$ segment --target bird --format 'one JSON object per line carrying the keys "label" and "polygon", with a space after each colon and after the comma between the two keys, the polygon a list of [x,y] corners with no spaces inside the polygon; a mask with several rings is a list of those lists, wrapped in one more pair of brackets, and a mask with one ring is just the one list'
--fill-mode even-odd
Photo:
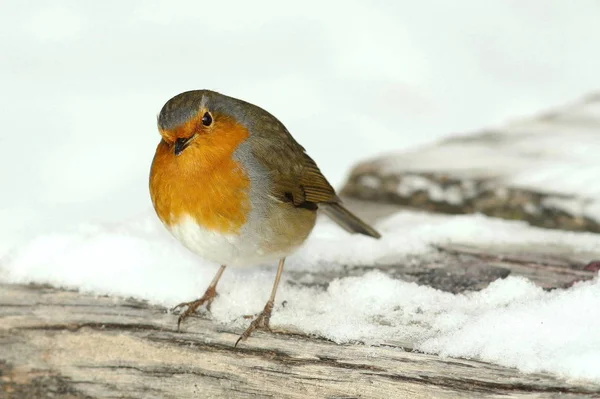
{"label": "bird", "polygon": [[286,257],[296,251],[307,238],[315,225],[318,210],[322,211],[345,230],[379,239],[381,234],[346,208],[315,162],[276,117],[257,105],[210,90],[203,89],[183,92],[172,97],[164,104],[157,117],[157,125],[161,138],[150,167],[149,190],[154,210],[166,229],[187,248],[202,258],[221,265],[204,294],[194,301],[179,303],[172,311],[181,310],[176,329],[180,331],[181,323],[203,305],[210,313],[210,307],[217,294],[216,287],[226,267],[243,267],[277,262],[277,269],[270,296],[262,311],[257,314],[235,344],[245,340],[256,330],[270,331],[270,320]]}

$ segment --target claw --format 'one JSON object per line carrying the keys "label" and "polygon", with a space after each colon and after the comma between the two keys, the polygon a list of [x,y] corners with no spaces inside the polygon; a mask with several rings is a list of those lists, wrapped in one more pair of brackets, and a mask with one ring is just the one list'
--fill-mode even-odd
{"label": "claw", "polygon": [[271,331],[269,324],[270,319],[274,303],[270,300],[265,306],[263,310],[250,324],[247,329],[243,332],[235,343],[234,347],[237,347],[240,341],[245,341],[252,333],[254,331],[258,329],[262,330]]}
{"label": "claw", "polygon": [[191,315],[196,312],[199,307],[206,303],[206,309],[210,312],[211,305],[217,295],[216,289],[209,287],[201,298],[190,302],[183,302],[177,305],[171,309],[171,312],[175,312],[178,308],[188,307],[179,316],[177,324],[177,331],[180,332],[180,327],[182,322]]}

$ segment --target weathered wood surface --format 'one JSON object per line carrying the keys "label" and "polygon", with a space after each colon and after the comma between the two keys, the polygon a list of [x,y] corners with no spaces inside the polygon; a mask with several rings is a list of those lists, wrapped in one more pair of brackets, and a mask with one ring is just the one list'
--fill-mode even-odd
{"label": "weathered wood surface", "polygon": [[[452,244],[441,245],[429,254],[411,258],[410,262],[359,266],[346,266],[343,271],[344,276],[361,275],[370,270],[377,269],[395,278],[433,287],[444,291],[456,293],[471,290],[481,290],[494,280],[512,275],[524,276],[542,287],[547,289],[568,287],[577,281],[590,279],[594,277],[596,269],[584,270],[585,265],[595,260],[600,260],[600,248],[594,252],[586,252],[568,245],[558,246],[521,244],[509,246],[505,243],[499,244],[476,244],[458,241]],[[391,215],[406,207],[389,204],[382,204],[349,198],[344,198],[344,202],[352,209],[356,209],[365,220],[371,221]],[[343,276],[325,271],[299,272],[287,269],[286,274],[291,277],[291,281],[311,281],[311,285],[325,286],[332,280]],[[310,278],[306,278],[306,274],[310,274]]]}
{"label": "weathered wood surface", "polygon": [[[411,342],[399,342],[377,347],[358,345],[341,345],[279,329],[275,334],[257,333],[236,349],[233,345],[240,332],[198,316],[187,322],[183,333],[174,332],[176,317],[160,307],[150,306],[137,300],[87,295],[44,286],[0,285],[0,395],[4,398],[195,398],[203,397],[282,398],[404,398],[517,397],[540,398],[600,397],[600,385],[577,381],[566,381],[547,374],[523,374],[516,370],[465,359],[445,359],[412,351]],[[456,245],[442,248],[433,256],[418,262],[381,268],[385,273],[454,291],[483,288],[490,281],[509,274],[525,275],[547,288],[567,285],[574,280],[591,278],[595,273],[583,269],[586,262],[598,254],[576,254],[557,249],[550,253],[544,248],[481,248]],[[348,274],[364,274],[366,267],[344,270]],[[337,276],[318,276],[324,286]]]}
{"label": "weathered wood surface", "polygon": [[525,220],[536,226],[573,230],[600,232],[600,187],[597,183],[600,172],[600,95],[592,95],[577,103],[539,116],[470,135],[453,137],[434,145],[410,152],[389,155],[365,162],[355,167],[342,191],[345,195],[366,200],[403,205],[426,210],[455,214],[476,212],[503,218]]}

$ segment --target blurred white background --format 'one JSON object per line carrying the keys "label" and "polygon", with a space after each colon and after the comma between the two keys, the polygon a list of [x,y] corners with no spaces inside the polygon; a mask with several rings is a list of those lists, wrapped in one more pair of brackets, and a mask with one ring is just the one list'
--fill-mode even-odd
{"label": "blurred white background", "polygon": [[3,1],[0,14],[0,85],[1,89],[0,178],[0,235],[14,239],[21,233],[81,221],[114,221],[132,217],[151,208],[146,182],[158,136],[155,117],[166,100],[183,90],[208,88],[258,104],[278,116],[318,163],[335,186],[340,186],[353,163],[380,153],[429,143],[443,136],[494,125],[574,100],[600,87],[600,4],[596,1],[379,1],[238,1]]}

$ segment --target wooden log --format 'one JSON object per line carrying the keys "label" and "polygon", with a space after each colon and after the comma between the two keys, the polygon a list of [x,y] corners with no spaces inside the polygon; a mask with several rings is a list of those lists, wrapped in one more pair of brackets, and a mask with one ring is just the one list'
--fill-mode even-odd
{"label": "wooden log", "polygon": [[[4,398],[195,398],[203,397],[288,398],[326,397],[331,398],[451,398],[472,397],[551,398],[600,397],[600,386],[585,381],[567,381],[548,374],[524,374],[512,369],[467,359],[443,358],[414,351],[412,342],[390,342],[383,346],[342,345],[280,329],[271,334],[258,332],[236,349],[234,345],[240,331],[199,316],[187,321],[184,333],[175,332],[176,316],[159,307],[132,299],[90,295],[38,285],[5,285],[0,285],[0,395]],[[440,248],[432,255],[406,265],[377,266],[391,276],[429,284],[453,292],[482,288],[491,281],[509,274],[524,275],[548,288],[567,285],[575,280],[592,278],[594,272],[582,270],[588,258],[599,254],[580,254],[559,249],[549,253],[547,249],[483,247],[456,244]],[[344,269],[343,274],[361,274],[369,270],[368,266]],[[321,275],[310,278],[325,285],[337,276]],[[301,276],[288,276],[292,281],[304,281]]]}
{"label": "wooden log", "polygon": [[600,185],[596,184],[600,171],[598,156],[600,152],[600,95],[592,95],[577,103],[533,118],[515,122],[503,127],[490,129],[470,135],[457,136],[415,151],[385,156],[364,162],[355,167],[342,191],[344,195],[365,200],[402,205],[431,211],[455,214],[478,213],[504,218],[525,220],[536,226],[571,230],[600,232]]}

